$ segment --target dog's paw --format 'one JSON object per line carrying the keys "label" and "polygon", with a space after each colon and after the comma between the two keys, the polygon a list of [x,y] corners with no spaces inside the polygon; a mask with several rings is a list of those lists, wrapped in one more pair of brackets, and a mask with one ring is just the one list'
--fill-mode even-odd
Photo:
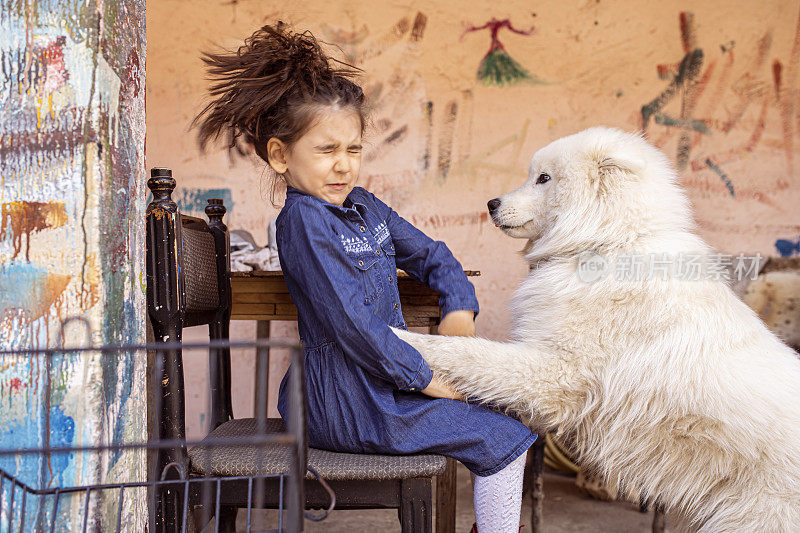
{"label": "dog's paw", "polygon": [[418,333],[410,332],[406,330],[392,327],[390,327],[392,331],[396,334],[398,338],[411,345],[418,350],[422,348],[424,344],[424,340],[425,336]]}
{"label": "dog's paw", "polygon": [[390,325],[390,328],[397,337],[406,342],[413,344],[412,340],[420,335],[407,331],[408,330],[392,327]]}

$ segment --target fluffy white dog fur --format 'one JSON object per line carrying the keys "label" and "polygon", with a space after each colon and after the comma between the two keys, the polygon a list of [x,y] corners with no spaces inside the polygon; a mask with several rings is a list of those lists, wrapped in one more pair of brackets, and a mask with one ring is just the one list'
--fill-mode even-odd
{"label": "fluffy white dog fur", "polygon": [[800,531],[800,364],[794,351],[781,342],[722,280],[690,280],[650,275],[639,281],[621,281],[613,273],[588,284],[576,274],[582,252],[592,251],[610,263],[629,255],[714,253],[695,233],[688,200],[676,182],[676,174],[666,156],[637,135],[599,126],[555,141],[533,155],[526,183],[501,197],[492,218],[509,236],[530,239],[523,253],[533,269],[516,292],[512,305],[513,327],[509,342],[496,342],[480,338],[431,336],[396,330],[397,335],[417,348],[441,377],[469,398],[504,406],[520,415],[534,429],[557,427],[560,432],[575,432],[581,459],[620,484],[630,497],[656,500],[686,517],[686,526],[703,532],[754,531],[779,532]]}

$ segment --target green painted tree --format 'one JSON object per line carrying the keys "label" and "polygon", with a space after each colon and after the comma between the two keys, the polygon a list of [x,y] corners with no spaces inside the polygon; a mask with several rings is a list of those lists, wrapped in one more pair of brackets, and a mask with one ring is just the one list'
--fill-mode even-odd
{"label": "green painted tree", "polygon": [[512,84],[527,81],[537,83],[542,81],[532,75],[508,54],[497,36],[500,29],[505,28],[515,33],[523,35],[531,35],[535,31],[533,26],[527,30],[519,30],[514,28],[508,19],[500,20],[493,18],[481,27],[469,26],[462,35],[470,32],[486,29],[490,29],[492,42],[490,49],[481,61],[477,74],[477,78],[487,85],[501,85]]}

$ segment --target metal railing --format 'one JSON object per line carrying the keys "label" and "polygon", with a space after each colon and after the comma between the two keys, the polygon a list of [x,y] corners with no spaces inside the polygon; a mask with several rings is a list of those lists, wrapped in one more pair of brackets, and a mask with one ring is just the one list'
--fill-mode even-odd
{"label": "metal railing", "polygon": [[[214,341],[199,343],[166,343],[65,347],[59,331],[59,345],[55,348],[0,350],[0,362],[11,366],[42,360],[46,372],[38,377],[37,406],[41,429],[35,438],[24,442],[14,441],[0,449],[0,532],[113,531],[137,531],[147,521],[150,531],[223,531],[233,526],[236,514],[230,515],[230,508],[242,508],[237,523],[242,530],[255,531],[254,509],[275,508],[268,531],[302,531],[304,516],[313,520],[323,520],[328,511],[319,516],[305,513],[304,480],[308,468],[304,400],[303,351],[296,342],[278,340]],[[209,436],[199,440],[186,439],[183,426],[178,432],[183,438],[154,438],[161,423],[162,399],[158,386],[151,386],[147,396],[148,438],[128,440],[114,436],[98,439],[93,437],[91,424],[76,419],[73,431],[80,444],[61,445],[51,442],[52,366],[82,357],[125,358],[143,357],[151,385],[164,373],[165,358],[193,350],[216,350],[225,348],[254,348],[258,353],[270,348],[286,348],[290,350],[293,371],[289,374],[290,413],[286,433],[267,432],[266,408],[256,409],[256,430],[253,434],[229,436]],[[216,453],[234,453],[247,450],[255,454],[255,471],[242,475],[215,475],[211,466]],[[51,474],[55,463],[71,465],[74,478],[71,483]],[[198,470],[187,454],[195,446],[205,459],[203,473]],[[116,468],[111,476],[102,465],[117,464],[121,457],[140,468]],[[268,457],[280,457],[283,468],[271,471],[264,465]],[[314,470],[310,469],[331,496],[330,512],[335,502],[333,492]],[[183,393],[177,385],[167,393]],[[227,522],[222,518],[227,507]]]}

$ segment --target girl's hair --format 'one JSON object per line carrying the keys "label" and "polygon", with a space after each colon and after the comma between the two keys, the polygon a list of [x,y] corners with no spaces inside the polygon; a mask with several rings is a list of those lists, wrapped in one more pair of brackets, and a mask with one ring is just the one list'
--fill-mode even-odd
{"label": "girl's hair", "polygon": [[[276,137],[291,147],[312,125],[316,113],[324,106],[350,107],[359,114],[362,134],[365,128],[366,113],[362,88],[351,80],[361,69],[327,56],[309,31],[298,33],[291,31],[285,23],[279,20],[275,26],[265,25],[250,36],[235,52],[203,53],[202,60],[207,64],[209,77],[214,82],[209,90],[212,100],[195,118],[192,125],[199,124],[199,142],[201,149],[224,133],[227,137],[228,150],[235,149],[241,155],[245,154],[238,143],[240,136],[253,145],[258,156],[268,162],[266,148],[268,139]],[[343,66],[330,66],[331,60]]]}

